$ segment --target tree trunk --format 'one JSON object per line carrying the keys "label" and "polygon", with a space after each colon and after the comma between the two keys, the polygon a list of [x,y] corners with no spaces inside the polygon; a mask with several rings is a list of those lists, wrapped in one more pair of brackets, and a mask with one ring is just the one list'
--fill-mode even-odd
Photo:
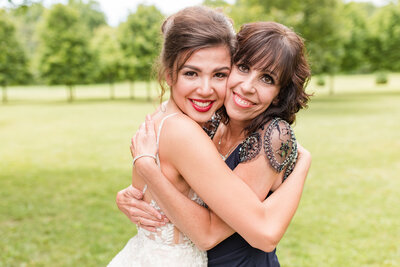
{"label": "tree trunk", "polygon": [[74,100],[74,90],[72,85],[70,85],[68,86],[69,92],[69,96],[68,101],[71,102]]}
{"label": "tree trunk", "polygon": [[3,103],[7,103],[8,102],[7,93],[7,88],[4,84],[4,86],[2,86],[2,101]]}
{"label": "tree trunk", "polygon": [[130,81],[130,98],[133,99],[134,99],[134,82],[132,81]]}
{"label": "tree trunk", "polygon": [[111,100],[115,99],[115,91],[114,84],[111,80],[110,83],[110,98]]}
{"label": "tree trunk", "polygon": [[334,74],[330,74],[329,90],[329,94],[332,95],[334,94]]}
{"label": "tree trunk", "polygon": [[151,83],[149,80],[147,83],[147,91],[146,89],[147,93],[147,101],[149,101],[150,103],[151,99]]}

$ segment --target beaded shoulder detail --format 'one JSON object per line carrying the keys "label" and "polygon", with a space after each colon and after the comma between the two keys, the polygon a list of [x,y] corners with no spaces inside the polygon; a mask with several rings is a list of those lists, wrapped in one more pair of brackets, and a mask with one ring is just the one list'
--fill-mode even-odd
{"label": "beaded shoulder detail", "polygon": [[239,155],[240,163],[249,161],[257,157],[263,149],[264,153],[271,165],[277,172],[281,172],[286,168],[283,179],[284,180],[288,177],[293,170],[297,159],[297,144],[293,130],[287,122],[279,118],[274,118],[269,123],[265,130],[263,129],[248,136],[241,144],[239,151]]}
{"label": "beaded shoulder detail", "polygon": [[204,124],[203,129],[211,139],[213,139],[221,121],[221,116],[218,114],[214,114],[211,119]]}

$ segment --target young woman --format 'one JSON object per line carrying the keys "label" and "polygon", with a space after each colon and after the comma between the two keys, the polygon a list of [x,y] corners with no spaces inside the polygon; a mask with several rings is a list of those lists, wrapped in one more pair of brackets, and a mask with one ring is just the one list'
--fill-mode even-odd
{"label": "young woman", "polygon": [[[165,21],[162,27],[164,38],[160,77],[165,78],[168,85],[174,88],[171,92],[170,101],[159,108],[153,115],[155,123],[164,137],[164,131],[170,129],[168,121],[190,121],[191,126],[194,122],[186,117],[183,112],[197,122],[206,122],[223,104],[226,88],[226,83],[231,67],[231,57],[235,50],[236,38],[230,21],[222,14],[211,9],[203,7],[191,7],[174,14]],[[206,253],[198,249],[188,238],[181,234],[173,224],[167,224],[155,233],[140,228],[137,235],[131,239],[122,251],[110,262],[109,266],[207,266]],[[171,181],[182,194],[189,195],[190,187],[180,176],[169,160],[164,158],[164,155],[160,154],[158,160]],[[133,171],[133,185],[144,190],[145,184],[135,171]],[[149,191],[144,199],[153,206],[158,207]],[[201,79],[197,79],[193,73],[201,71]],[[190,192],[198,203],[202,203],[200,199],[196,198],[194,193]],[[164,148],[164,142],[160,145],[160,149]],[[186,101],[187,96],[190,100]]]}
{"label": "young woman", "polygon": [[[269,23],[245,26],[239,35],[239,50],[235,57],[235,62],[228,84],[228,90],[225,104],[229,118],[222,113],[210,123],[209,132],[221,154],[227,157],[227,164],[239,174],[254,191],[256,195],[242,182],[225,167],[215,148],[196,125],[181,114],[173,116],[164,123],[162,134],[158,131],[157,145],[147,142],[140,142],[152,137],[152,121],[148,121],[147,129],[141,128],[135,144],[138,154],[142,150],[153,153],[158,150],[162,173],[157,165],[145,158],[138,160],[137,171],[144,176],[151,190],[152,196],[182,232],[203,249],[207,249],[226,239],[209,253],[209,265],[222,263],[231,266],[247,264],[279,265],[275,253],[265,253],[252,247],[227,225],[209,210],[188,200],[187,194],[191,189],[187,186],[184,195],[172,178],[174,174],[186,180],[195,191],[199,193],[209,206],[253,245],[267,251],[272,251],[286,229],[296,209],[310,161],[306,152],[299,158],[297,166],[287,182],[280,187],[281,197],[277,191],[263,205],[259,200],[264,200],[271,189],[276,189],[292,170],[296,156],[296,144],[289,125],[278,119],[270,120],[278,114],[293,123],[295,114],[307,101],[307,97],[302,88],[309,74],[303,53],[303,45],[299,37],[282,25]],[[171,87],[171,97],[165,109],[165,113],[174,106],[199,122],[206,107],[213,103],[211,98],[195,98],[190,94],[185,94],[187,87],[181,86],[179,78],[181,69],[176,69],[176,82],[167,81]],[[203,68],[189,64],[198,51],[189,56],[184,66],[196,67],[182,73],[190,76],[193,82],[203,77]],[[277,203],[282,199],[289,201],[281,204]],[[231,258],[228,251],[238,257]],[[161,179],[164,173],[168,179]],[[220,123],[220,117],[226,124]]]}

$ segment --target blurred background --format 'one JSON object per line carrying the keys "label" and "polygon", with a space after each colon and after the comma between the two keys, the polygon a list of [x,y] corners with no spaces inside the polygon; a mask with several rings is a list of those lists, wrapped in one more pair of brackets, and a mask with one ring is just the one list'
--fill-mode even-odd
{"label": "blurred background", "polygon": [[308,109],[301,111],[294,126],[297,139],[313,154],[313,163],[298,211],[277,250],[282,266],[400,266],[400,199],[400,5],[399,1],[291,0],[267,0],[143,1],[28,1],[0,0],[0,237],[0,266],[105,266],[136,232],[135,226],[115,206],[115,194],[131,182],[131,157],[129,151],[130,139],[146,115],[157,108],[159,88],[153,71],[161,46],[160,25],[166,16],[194,3],[220,8],[233,19],[237,31],[243,23],[258,21],[277,21],[292,28],[305,39],[313,74],[307,90],[314,93]]}

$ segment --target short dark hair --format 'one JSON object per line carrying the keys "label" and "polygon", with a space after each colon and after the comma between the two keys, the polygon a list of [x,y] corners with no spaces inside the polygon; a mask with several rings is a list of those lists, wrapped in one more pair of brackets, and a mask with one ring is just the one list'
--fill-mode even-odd
{"label": "short dark hair", "polygon": [[311,75],[311,71],[306,58],[306,52],[303,40],[294,31],[283,25],[275,22],[257,22],[243,25],[237,35],[238,49],[233,58],[234,64],[245,64],[253,68],[264,71],[275,73],[278,77],[280,88],[277,98],[265,111],[252,120],[251,124],[245,129],[247,134],[254,132],[274,117],[279,117],[291,124],[295,121],[296,113],[302,108],[306,108],[310,95],[305,92],[305,88]]}

